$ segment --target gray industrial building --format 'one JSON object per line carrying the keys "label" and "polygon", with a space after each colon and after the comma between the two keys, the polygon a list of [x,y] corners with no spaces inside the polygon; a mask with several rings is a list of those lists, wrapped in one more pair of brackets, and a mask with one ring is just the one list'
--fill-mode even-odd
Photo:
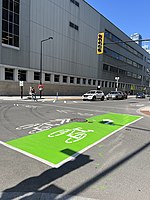
{"label": "gray industrial building", "polygon": [[[54,95],[58,92],[61,95],[80,95],[89,89],[93,89],[100,85],[104,93],[115,89],[116,85],[115,76],[119,77],[119,89],[136,92],[143,89],[150,90],[150,55],[144,49],[134,42],[125,43],[124,41],[132,40],[129,37],[102,15],[93,8],[84,0],[1,0],[0,3],[0,95],[20,95],[20,89],[19,83],[23,80],[24,95],[27,95],[30,86],[35,86],[37,91],[40,80],[40,72],[42,72],[42,83],[44,87],[43,95]],[[98,32],[105,32],[105,43],[104,54],[100,55],[96,55],[97,39]],[[39,63],[42,58],[42,65]],[[42,57],[41,55],[41,46],[42,48]]]}

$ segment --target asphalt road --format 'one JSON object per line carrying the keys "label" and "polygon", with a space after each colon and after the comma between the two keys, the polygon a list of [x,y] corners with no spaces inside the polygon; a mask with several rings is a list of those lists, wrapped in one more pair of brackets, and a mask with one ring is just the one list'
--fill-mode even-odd
{"label": "asphalt road", "polygon": [[8,148],[1,144],[0,145],[0,196],[2,200],[7,199],[23,199],[27,200],[31,199],[80,199],[125,200],[150,200],[150,122],[150,116],[141,115],[138,110],[142,107],[149,106],[150,102],[146,99],[133,99],[122,100],[98,101],[93,102],[73,101],[46,101],[34,102],[29,100],[17,101],[0,100],[0,141],[4,142],[31,134],[35,134],[39,131],[61,125],[70,121],[70,119],[79,118],[83,119],[110,112],[130,114],[143,116],[142,119],[117,132],[100,143],[89,149],[72,161],[70,161],[58,168],[52,168],[34,159]]}

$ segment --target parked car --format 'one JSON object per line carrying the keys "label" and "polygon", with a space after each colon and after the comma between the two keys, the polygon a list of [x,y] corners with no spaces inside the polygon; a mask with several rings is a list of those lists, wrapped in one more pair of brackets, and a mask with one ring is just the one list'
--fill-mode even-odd
{"label": "parked car", "polygon": [[83,101],[88,100],[95,100],[100,99],[102,102],[104,100],[105,96],[103,92],[104,91],[96,90],[91,90],[86,93],[82,95],[82,99]]}
{"label": "parked car", "polygon": [[121,91],[112,91],[106,95],[106,98],[107,100],[112,99],[124,99],[125,98],[124,95]]}
{"label": "parked car", "polygon": [[136,98],[145,98],[145,94],[141,92],[136,94]]}
{"label": "parked car", "polygon": [[150,97],[150,92],[148,92],[147,95],[147,97]]}

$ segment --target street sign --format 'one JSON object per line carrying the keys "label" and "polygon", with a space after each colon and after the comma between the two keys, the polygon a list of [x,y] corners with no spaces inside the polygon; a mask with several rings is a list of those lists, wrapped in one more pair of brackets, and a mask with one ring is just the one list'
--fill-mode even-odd
{"label": "street sign", "polygon": [[40,91],[44,89],[44,85],[40,84],[39,86],[38,84],[38,88]]}
{"label": "street sign", "polygon": [[19,81],[19,85],[20,87],[23,86],[23,81]]}

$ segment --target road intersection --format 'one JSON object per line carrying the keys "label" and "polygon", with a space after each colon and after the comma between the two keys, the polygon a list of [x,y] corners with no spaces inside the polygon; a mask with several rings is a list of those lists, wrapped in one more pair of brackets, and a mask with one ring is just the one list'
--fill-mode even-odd
{"label": "road intersection", "polygon": [[[131,124],[128,123],[109,137],[102,141],[83,151],[72,148],[64,147],[60,150],[63,150],[62,154],[74,155],[78,154],[78,156],[72,160],[65,162],[57,168],[53,166],[49,166],[34,159],[11,149],[1,143],[0,146],[0,159],[1,181],[0,185],[1,197],[3,199],[63,199],[67,198],[74,199],[99,199],[100,196],[103,200],[124,199],[141,199],[148,200],[150,195],[148,186],[150,177],[149,170],[149,166],[150,162],[149,158],[150,138],[149,116],[142,115],[137,111],[142,107],[149,107],[149,103],[148,99],[140,100],[134,98],[120,101],[108,101],[84,102],[80,100],[67,100],[62,99],[59,101],[41,101],[35,102],[28,100],[0,100],[0,113],[1,122],[0,141],[6,143],[9,141],[15,141],[21,138],[31,137],[34,138],[40,130],[44,133],[48,130],[49,139],[51,139],[55,132],[59,131],[61,126],[66,129],[80,128],[71,126],[73,119],[94,119],[99,116],[103,117],[97,121],[99,122],[103,119],[110,119],[109,113],[116,113],[122,123],[124,122],[122,116],[136,116],[143,117]],[[82,127],[78,132],[76,139],[87,129]],[[89,126],[87,130],[93,130],[92,123],[88,123]],[[88,122],[73,122],[76,124],[85,124]],[[36,138],[31,142],[36,144]],[[102,126],[98,129],[103,132]],[[115,127],[110,125],[105,125],[108,127]],[[56,146],[54,142],[52,143]]]}

